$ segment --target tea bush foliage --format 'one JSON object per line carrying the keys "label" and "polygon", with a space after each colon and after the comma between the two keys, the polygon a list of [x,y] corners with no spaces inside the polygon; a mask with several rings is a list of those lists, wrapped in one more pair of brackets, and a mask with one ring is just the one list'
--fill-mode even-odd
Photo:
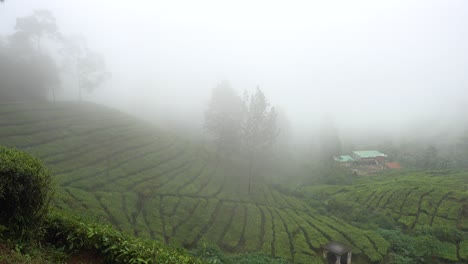
{"label": "tea bush foliage", "polygon": [[53,212],[47,217],[46,240],[51,243],[67,252],[81,251],[85,250],[95,251],[109,263],[147,264],[152,263],[158,264],[163,263],[167,264],[171,263],[178,264],[200,264],[204,262],[190,255],[183,249],[171,248],[158,242],[135,237],[118,231],[113,227],[101,224],[84,222],[77,218],[69,216],[59,212]]}
{"label": "tea bush foliage", "polygon": [[25,238],[32,236],[37,232],[43,219],[47,212],[52,193],[51,178],[50,174],[39,159],[33,157],[28,154],[15,149],[11,149],[0,146],[0,223],[8,227],[8,230],[18,236]]}

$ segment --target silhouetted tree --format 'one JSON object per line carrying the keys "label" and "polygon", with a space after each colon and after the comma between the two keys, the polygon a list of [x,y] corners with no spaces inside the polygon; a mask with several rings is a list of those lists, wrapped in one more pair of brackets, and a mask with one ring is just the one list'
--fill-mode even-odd
{"label": "silhouetted tree", "polygon": [[55,19],[49,11],[45,10],[39,10],[28,16],[17,19],[14,33],[3,40],[0,47],[0,56],[3,58],[0,61],[0,78],[2,81],[0,89],[1,100],[6,101],[29,100],[46,100],[48,91],[50,91],[54,99],[56,91],[60,86],[59,70],[51,55],[40,46],[43,39],[57,40],[61,38],[55,23]]}
{"label": "silhouetted tree", "polygon": [[[57,27],[56,20],[49,10],[37,10],[28,16],[17,18],[14,33],[0,41],[0,80],[0,101],[25,100],[46,100],[49,92],[55,102],[57,92],[60,87],[60,74],[67,68],[77,81],[80,101],[82,97],[82,89],[90,93],[111,76],[106,70],[104,59],[101,55],[90,50],[86,45],[84,39],[77,40],[63,37]],[[64,67],[59,68],[55,62],[61,58]],[[62,53],[58,52],[61,46]]]}
{"label": "silhouetted tree", "polygon": [[429,170],[434,170],[447,169],[449,161],[446,158],[439,154],[439,150],[434,146],[430,145],[431,146],[426,147],[420,155],[418,160],[417,167],[422,169]]}
{"label": "silhouetted tree", "polygon": [[244,116],[244,106],[242,100],[230,86],[228,82],[224,81],[212,90],[212,96],[205,114],[205,118],[204,127],[208,132],[214,136],[217,146],[217,152],[218,156],[221,152],[228,153],[237,151],[239,147],[241,138],[241,128]]}
{"label": "silhouetted tree", "polygon": [[103,56],[89,49],[84,38],[82,37],[70,37],[66,38],[63,38],[63,49],[62,53],[64,56],[65,68],[75,77],[77,84],[79,99],[82,100],[82,91],[91,92],[93,91],[103,83],[110,78],[111,74],[106,69],[105,61]]}
{"label": "silhouetted tree", "polygon": [[[3,39],[0,44],[0,101],[7,101],[30,100],[46,100],[48,91],[52,91],[53,96],[55,97],[55,91],[60,85],[59,70],[51,56],[37,49],[37,45],[34,45],[35,41],[33,36],[22,29]],[[17,27],[22,28],[22,26]]]}
{"label": "silhouetted tree", "polygon": [[277,115],[277,121],[276,121],[278,129],[278,136],[276,140],[276,144],[275,145],[278,150],[278,151],[282,152],[286,151],[287,152],[289,148],[291,143],[292,131],[291,124],[286,113],[282,108],[276,107],[275,106],[275,110]]}
{"label": "silhouetted tree", "polygon": [[60,39],[61,35],[56,24],[56,20],[50,11],[46,10],[35,10],[32,15],[25,17],[17,18],[15,28],[16,32],[13,34],[18,35],[22,35],[30,41],[34,43],[36,50],[40,52],[42,51],[41,46],[41,42],[44,37],[47,37],[51,39]]}
{"label": "silhouetted tree", "polygon": [[277,122],[277,114],[274,108],[270,106],[263,92],[258,87],[254,94],[250,95],[245,91],[243,98],[240,98],[227,82],[222,82],[213,90],[211,99],[207,110],[205,114],[204,128],[214,136],[217,144],[218,152],[231,153],[237,151],[241,146],[249,162],[248,169],[248,192],[252,193],[252,183],[254,176],[254,167],[261,157],[271,150],[279,133]]}
{"label": "silhouetted tree", "polygon": [[[49,57],[37,55],[31,57],[19,58],[12,52],[10,47],[6,48],[0,48],[0,101],[7,102],[11,101],[32,100],[46,100],[49,87],[58,85],[59,82],[57,72],[55,68],[55,64],[51,61]],[[4,53],[6,49],[8,53]]]}
{"label": "silhouetted tree", "polygon": [[257,87],[256,93],[250,96],[245,92],[244,98],[246,109],[246,117],[243,125],[242,134],[243,144],[249,160],[249,175],[248,192],[251,193],[254,165],[259,155],[264,154],[271,149],[278,135],[277,120],[277,115],[274,108],[270,106],[263,92]]}

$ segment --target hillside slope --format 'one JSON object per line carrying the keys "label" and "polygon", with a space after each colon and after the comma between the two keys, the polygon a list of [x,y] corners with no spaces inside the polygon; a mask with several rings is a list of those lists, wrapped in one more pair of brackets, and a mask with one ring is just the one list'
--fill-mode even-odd
{"label": "hillside slope", "polygon": [[221,162],[200,146],[168,134],[123,113],[104,107],[88,103],[20,103],[16,104],[0,104],[0,145],[19,148],[39,157],[47,164],[55,178],[58,186],[54,202],[56,207],[91,218],[109,222],[120,230],[167,243],[181,244],[189,248],[205,243],[216,244],[226,252],[262,251],[290,259],[297,263],[322,263],[320,247],[330,240],[338,240],[353,246],[355,254],[374,261],[383,260],[390,244],[375,232],[360,230],[338,219],[320,215],[301,200],[281,193],[260,181],[255,182],[253,195],[248,196],[244,169],[235,163]]}
{"label": "hillside slope", "polygon": [[396,170],[383,173],[377,176],[360,178],[351,186],[312,186],[301,189],[304,195],[317,200],[332,202],[346,206],[363,205],[367,210],[391,217],[408,233],[414,233],[423,230],[435,230],[446,235],[440,236],[443,241],[431,241],[437,245],[437,253],[439,257],[451,261],[468,261],[468,172],[448,171],[417,172]]}

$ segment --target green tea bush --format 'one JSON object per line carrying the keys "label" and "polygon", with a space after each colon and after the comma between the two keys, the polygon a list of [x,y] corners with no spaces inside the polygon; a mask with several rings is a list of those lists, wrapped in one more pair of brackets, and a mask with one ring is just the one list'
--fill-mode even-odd
{"label": "green tea bush", "polygon": [[[398,230],[389,230],[379,229],[379,234],[383,236],[391,245],[390,249],[391,253],[390,256],[394,259],[389,263],[396,264],[408,263],[406,260],[413,260],[409,263],[446,263],[446,260],[453,262],[458,261],[457,250],[456,245],[448,242],[442,242],[432,235],[426,234],[419,234],[415,236],[412,236],[405,234]],[[459,257],[463,259],[461,252]]]}
{"label": "green tea bush", "polygon": [[271,256],[264,253],[258,252],[254,252],[252,253],[246,253],[231,257],[226,263],[229,264],[286,264],[291,263],[286,260],[282,258],[275,258]]}
{"label": "green tea bush", "polygon": [[84,222],[77,218],[73,217],[57,212],[51,212],[47,218],[46,231],[46,241],[49,243],[61,248],[66,252],[83,251],[90,250],[96,252],[105,259],[107,263],[154,264],[201,264],[207,263],[190,255],[183,249],[172,248],[155,241],[151,241],[131,236],[118,231],[112,227],[100,224],[91,224]]}
{"label": "green tea bush", "polygon": [[35,235],[40,227],[44,217],[47,212],[52,193],[51,180],[51,176],[40,160],[16,149],[11,149],[0,146],[0,223],[6,226],[12,234],[23,238],[27,238]]}
{"label": "green tea bush", "polygon": [[217,247],[210,245],[203,244],[203,245],[196,247],[191,253],[196,257],[209,264],[223,264],[227,262],[226,258],[222,251]]}
{"label": "green tea bush", "polygon": [[454,226],[447,225],[431,226],[433,227],[426,225],[421,225],[416,228],[416,234],[419,235],[430,235],[436,237],[438,240],[448,242],[455,243],[459,243],[462,241],[463,237],[463,233]]}
{"label": "green tea bush", "polygon": [[462,241],[459,245],[460,250],[459,251],[460,258],[464,260],[468,260],[468,240],[463,240],[465,241]]}

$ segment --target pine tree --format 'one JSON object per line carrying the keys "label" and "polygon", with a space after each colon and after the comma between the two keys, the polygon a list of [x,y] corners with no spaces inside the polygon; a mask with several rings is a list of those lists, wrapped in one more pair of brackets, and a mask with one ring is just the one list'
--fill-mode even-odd
{"label": "pine tree", "polygon": [[249,173],[248,192],[252,193],[252,183],[254,175],[254,166],[259,157],[266,154],[269,149],[270,151],[278,135],[278,131],[276,122],[277,116],[274,107],[270,106],[263,92],[257,87],[256,93],[250,96],[246,92],[244,98],[246,109],[246,117],[243,126],[242,133],[243,145],[249,161]]}
{"label": "pine tree", "polygon": [[244,106],[242,100],[230,86],[228,82],[224,81],[213,89],[211,99],[207,110],[205,113],[205,119],[204,128],[214,137],[217,148],[217,155],[231,153],[238,151],[241,140],[241,127],[244,116]]}

